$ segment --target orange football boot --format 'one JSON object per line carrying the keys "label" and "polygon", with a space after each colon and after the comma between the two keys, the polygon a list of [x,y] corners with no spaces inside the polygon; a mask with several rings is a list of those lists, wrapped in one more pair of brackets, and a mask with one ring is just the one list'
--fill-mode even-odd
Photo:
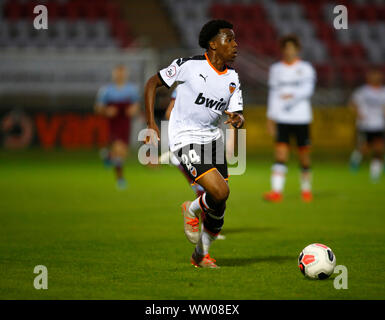
{"label": "orange football boot", "polygon": [[220,267],[215,264],[216,260],[212,258],[211,258],[209,254],[207,254],[203,256],[199,255],[195,250],[193,254],[192,255],[191,260],[190,260],[192,264],[193,265],[198,268],[218,268]]}
{"label": "orange football boot", "polygon": [[311,191],[302,191],[301,196],[303,201],[306,202],[311,202],[313,200],[313,196]]}
{"label": "orange football boot", "polygon": [[264,194],[263,199],[267,201],[277,203],[282,201],[283,197],[281,193],[279,192],[271,191]]}

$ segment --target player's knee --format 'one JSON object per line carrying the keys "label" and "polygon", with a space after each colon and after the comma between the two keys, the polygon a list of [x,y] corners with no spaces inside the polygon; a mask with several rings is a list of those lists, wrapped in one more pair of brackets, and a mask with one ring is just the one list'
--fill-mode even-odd
{"label": "player's knee", "polygon": [[275,156],[275,160],[278,162],[282,163],[286,163],[288,159],[288,148],[287,150],[286,146],[281,146],[276,148]]}
{"label": "player's knee", "polygon": [[213,196],[215,202],[219,204],[225,203],[229,196],[230,192],[229,188],[227,184],[225,184],[219,188],[217,188],[212,196]]}
{"label": "player's knee", "polygon": [[127,152],[127,148],[125,144],[123,142],[117,141],[113,146],[113,153],[116,157],[120,157],[124,158],[125,157]]}

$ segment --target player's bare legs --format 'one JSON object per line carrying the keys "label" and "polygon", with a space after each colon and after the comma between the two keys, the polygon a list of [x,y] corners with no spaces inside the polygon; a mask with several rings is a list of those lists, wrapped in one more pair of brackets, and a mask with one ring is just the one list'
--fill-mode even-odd
{"label": "player's bare legs", "polygon": [[265,194],[264,197],[265,200],[273,202],[278,202],[282,200],[282,194],[284,187],[287,170],[287,166],[286,164],[289,158],[289,145],[286,143],[275,143],[275,162],[272,167],[271,178],[271,191]]}
{"label": "player's bare legs", "polygon": [[128,151],[128,147],[126,143],[120,140],[117,140],[112,143],[111,150],[111,161],[114,167],[116,175],[117,181],[117,187],[120,189],[124,189],[126,186],[126,182],[124,178],[123,171],[124,162],[127,156]]}
{"label": "player's bare legs", "polygon": [[226,205],[226,201],[230,192],[228,185],[218,170],[214,169],[203,176],[197,181],[206,191],[204,194],[191,203],[190,208],[196,215],[201,213],[202,221],[202,229],[191,260],[192,264],[198,267],[209,267],[214,268],[216,267],[215,260],[210,257],[209,250],[212,242],[216,239],[222,228],[224,221],[224,216]]}
{"label": "player's bare legs", "polygon": [[302,146],[298,148],[298,153],[301,170],[300,182],[301,190],[302,200],[306,202],[310,202],[313,198],[311,190],[311,179],[312,181],[311,169],[310,146]]}
{"label": "player's bare legs", "polygon": [[370,165],[370,176],[373,182],[377,182],[381,175],[383,170],[384,148],[384,139],[382,138],[375,138],[371,144],[373,156]]}

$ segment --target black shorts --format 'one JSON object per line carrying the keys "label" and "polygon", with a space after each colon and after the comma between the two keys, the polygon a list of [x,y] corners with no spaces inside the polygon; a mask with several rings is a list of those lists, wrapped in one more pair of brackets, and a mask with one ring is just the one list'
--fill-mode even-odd
{"label": "black shorts", "polygon": [[217,169],[224,179],[228,181],[228,170],[223,140],[219,139],[208,144],[191,144],[183,147],[174,152],[175,155],[180,162],[186,172],[194,182],[196,182],[207,173],[213,170]]}
{"label": "black shorts", "polygon": [[290,144],[290,137],[294,137],[296,141],[298,147],[310,146],[311,142],[310,137],[310,125],[306,124],[289,124],[277,123],[276,142],[279,143],[285,143]]}
{"label": "black shorts", "polygon": [[385,131],[371,131],[361,130],[360,133],[369,145],[370,144],[376,140],[384,140],[385,136]]}

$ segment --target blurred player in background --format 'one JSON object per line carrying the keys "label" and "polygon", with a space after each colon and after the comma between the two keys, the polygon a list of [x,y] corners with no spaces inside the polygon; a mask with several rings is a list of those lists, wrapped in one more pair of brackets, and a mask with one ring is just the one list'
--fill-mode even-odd
{"label": "blurred player in background", "polygon": [[268,83],[269,87],[267,118],[267,127],[270,134],[275,137],[275,162],[272,167],[271,180],[271,191],[264,195],[264,199],[271,202],[278,202],[282,200],[289,155],[290,138],[294,136],[298,149],[299,159],[301,170],[300,183],[301,187],[302,201],[309,202],[313,199],[311,188],[310,133],[310,124],[312,120],[312,113],[310,100],[314,90],[316,78],[316,74],[314,69],[311,64],[300,59],[299,54],[301,46],[298,38],[294,35],[287,35],[280,40],[280,44],[282,55],[282,61],[275,63],[270,67]]}
{"label": "blurred player in background", "polygon": [[353,169],[358,169],[364,154],[368,151],[372,151],[372,157],[370,165],[370,176],[373,181],[377,181],[380,177],[383,170],[384,149],[385,127],[385,88],[383,85],[383,74],[377,69],[368,70],[366,77],[366,84],[355,90],[349,103],[349,107],[352,108],[356,116],[356,121],[358,141],[357,147],[353,152],[350,159],[350,164]]}
{"label": "blurred player in background", "polygon": [[[153,130],[159,138],[159,129],[154,120],[154,98],[157,88],[162,86],[171,87],[175,82],[179,83],[174,107],[171,112],[169,127],[169,145],[171,150],[182,164],[186,172],[193,181],[201,185],[205,190],[204,194],[192,202],[187,201],[182,205],[185,233],[189,241],[196,245],[190,261],[195,267],[214,268],[218,267],[209,254],[209,248],[223,227],[226,202],[229,195],[227,163],[225,157],[225,149],[218,123],[223,112],[230,116],[226,123],[230,123],[237,128],[243,127],[244,119],[242,114],[243,106],[239,80],[237,73],[226,65],[235,60],[238,51],[232,24],[222,20],[212,20],[203,26],[199,36],[199,45],[207,51],[204,55],[174,60],[171,65],[149,79],[146,85],[145,91],[146,113],[148,128]],[[202,229],[199,233],[199,218],[202,218]]]}
{"label": "blurred player in background", "polygon": [[113,83],[107,85],[99,89],[95,105],[95,112],[107,118],[109,123],[110,139],[110,145],[108,150],[104,150],[100,153],[106,166],[112,165],[115,170],[118,189],[125,189],[127,184],[123,174],[123,168],[124,162],[129,152],[129,146],[131,126],[131,118],[138,114],[140,110],[139,101],[139,94],[137,88],[132,84],[128,82],[128,73],[125,65],[117,65],[112,72],[112,77]]}

